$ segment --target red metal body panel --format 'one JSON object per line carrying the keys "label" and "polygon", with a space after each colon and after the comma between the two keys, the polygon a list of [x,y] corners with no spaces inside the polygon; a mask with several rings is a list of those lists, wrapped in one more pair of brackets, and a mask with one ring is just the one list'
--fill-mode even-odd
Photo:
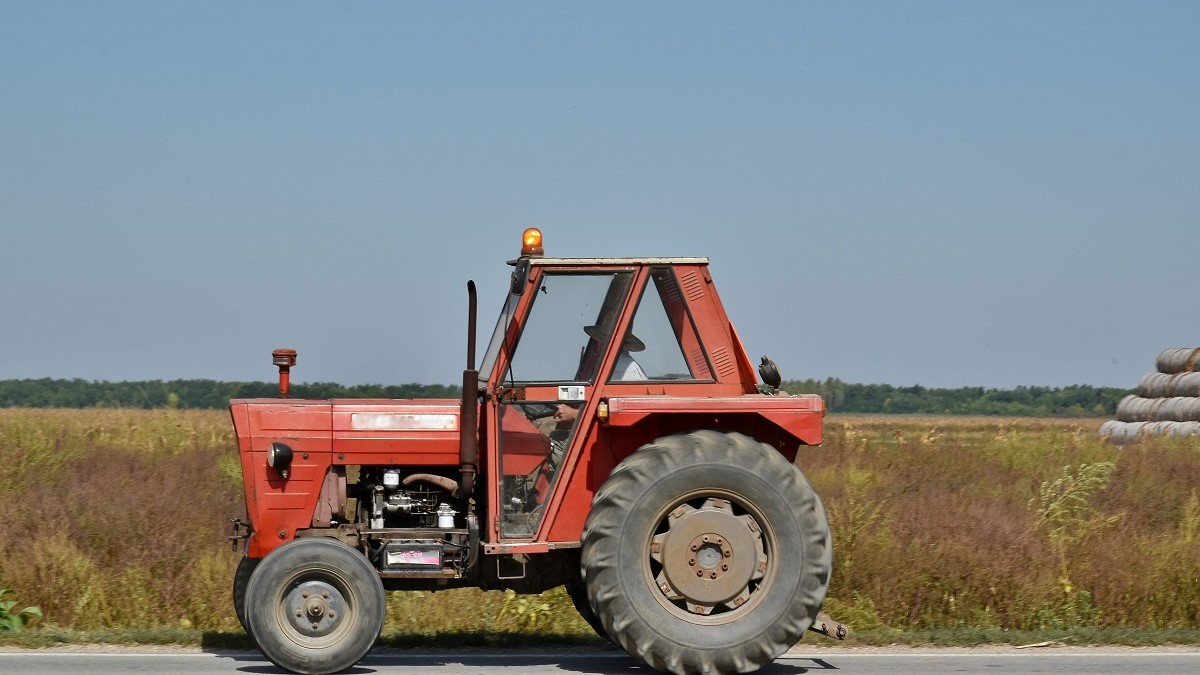
{"label": "red metal body panel", "polygon": [[[327,401],[307,401],[283,399],[231,400],[231,412],[238,437],[244,480],[247,511],[253,530],[247,549],[250,557],[258,558],[294,537],[296,530],[309,527],[325,475],[331,465],[331,404]],[[267,451],[273,441],[285,443],[296,453],[289,477],[285,480],[280,473],[267,466]]]}
{"label": "red metal body panel", "polygon": [[506,408],[506,417],[504,424],[506,431],[505,456],[503,464],[503,474],[508,476],[528,475],[547,459],[551,448],[549,439],[544,435],[523,415],[511,408]]}
{"label": "red metal body panel", "polygon": [[617,427],[630,427],[651,415],[680,414],[727,415],[732,414],[757,414],[770,421],[805,444],[816,445],[822,441],[822,421],[825,409],[823,399],[816,395],[782,396],[747,395],[739,397],[612,397],[608,399],[609,415],[608,424]]}
{"label": "red metal body panel", "polygon": [[593,424],[591,433],[587,434],[577,454],[570,455],[564,465],[558,486],[552,500],[548,517],[540,538],[555,542],[579,542],[585,521],[595,494],[618,461],[612,461],[612,455],[607,450],[609,446],[608,430],[598,424]]}
{"label": "red metal body panel", "polygon": [[459,441],[460,403],[456,400],[432,400],[424,399],[402,400],[336,399],[331,402],[334,463],[349,465],[451,466],[459,464]]}
{"label": "red metal body panel", "polygon": [[[736,385],[740,393],[753,393],[756,381],[753,368],[734,332],[713,285],[712,279],[706,266],[676,266],[675,271],[698,332],[715,371],[714,375],[719,383]],[[704,391],[706,395],[725,395],[716,391]]]}

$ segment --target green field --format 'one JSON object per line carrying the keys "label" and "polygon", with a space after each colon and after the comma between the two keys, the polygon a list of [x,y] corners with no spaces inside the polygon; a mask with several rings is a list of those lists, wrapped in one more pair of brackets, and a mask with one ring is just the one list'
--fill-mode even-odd
{"label": "green field", "polygon": [[[833,416],[826,420],[826,444],[803,453],[800,463],[824,500],[835,539],[834,573],[826,609],[867,639],[907,635],[935,641],[944,630],[992,641],[1005,632],[1017,636],[1055,631],[1127,637],[1116,641],[1144,642],[1141,631],[1153,629],[1175,641],[1196,641],[1200,622],[1200,443],[1162,438],[1118,450],[1096,438],[1100,420],[1058,420]],[[0,413],[0,501],[0,589],[12,589],[6,598],[43,609],[24,635],[142,635],[141,641],[185,640],[192,634],[238,635],[229,589],[237,557],[225,539],[229,519],[243,513],[237,450],[227,414],[215,411],[2,409]],[[485,635],[494,642],[530,634],[585,640],[592,634],[560,589],[532,597],[468,590],[391,594],[386,636],[395,643],[441,634]]]}

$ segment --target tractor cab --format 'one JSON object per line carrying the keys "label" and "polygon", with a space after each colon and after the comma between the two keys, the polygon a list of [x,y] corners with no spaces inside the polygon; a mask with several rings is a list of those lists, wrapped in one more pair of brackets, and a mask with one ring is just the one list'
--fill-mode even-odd
{"label": "tractor cab", "polygon": [[[521,257],[513,261],[510,289],[480,367],[486,422],[482,428],[491,465],[499,467],[489,503],[493,518],[488,553],[546,551],[550,545],[575,545],[594,492],[625,453],[672,427],[665,408],[626,429],[609,425],[613,398],[626,407],[638,401],[658,406],[673,400],[677,412],[690,418],[689,401],[752,395],[757,391],[754,372],[713,288],[706,258],[554,258],[541,255],[541,232],[528,229]],[[820,399],[810,397],[793,401],[810,403],[816,427],[805,430],[803,443],[819,444]],[[555,490],[560,484],[573,486],[568,490]],[[684,427],[696,421],[677,419]]]}

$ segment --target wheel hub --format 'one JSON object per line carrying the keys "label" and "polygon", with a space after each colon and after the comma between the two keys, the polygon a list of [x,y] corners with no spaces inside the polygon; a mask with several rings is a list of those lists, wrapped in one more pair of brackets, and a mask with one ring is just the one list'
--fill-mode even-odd
{"label": "wheel hub", "polygon": [[709,498],[698,508],[685,504],[676,508],[667,518],[668,530],[655,536],[651,543],[651,558],[659,562],[662,569],[655,581],[663,595],[669,600],[683,600],[689,612],[709,615],[717,605],[724,605],[731,609],[739,607],[750,598],[750,582],[763,577],[767,560],[763,547],[760,527],[751,515],[735,515],[729,500]]}
{"label": "wheel hub", "polygon": [[300,634],[310,637],[324,637],[334,632],[341,623],[346,604],[345,599],[340,591],[332,585],[321,581],[307,581],[294,587],[285,595],[282,606],[287,616],[289,624]]}
{"label": "wheel hub", "polygon": [[733,554],[733,550],[729,542],[722,536],[715,533],[705,533],[694,538],[691,543],[686,554],[688,567],[692,574],[699,579],[715,580],[724,576],[730,569]]}

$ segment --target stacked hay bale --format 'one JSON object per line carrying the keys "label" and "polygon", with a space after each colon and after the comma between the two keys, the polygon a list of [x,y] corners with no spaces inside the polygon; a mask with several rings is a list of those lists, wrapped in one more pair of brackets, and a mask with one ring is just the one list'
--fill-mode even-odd
{"label": "stacked hay bale", "polygon": [[1149,435],[1158,436],[1184,437],[1200,435],[1200,348],[1171,348],[1161,352],[1156,360],[1157,372],[1149,373],[1140,381],[1135,395],[1126,396],[1117,406],[1116,420],[1105,422],[1100,429],[1100,435],[1118,444],[1134,442],[1140,437]]}

